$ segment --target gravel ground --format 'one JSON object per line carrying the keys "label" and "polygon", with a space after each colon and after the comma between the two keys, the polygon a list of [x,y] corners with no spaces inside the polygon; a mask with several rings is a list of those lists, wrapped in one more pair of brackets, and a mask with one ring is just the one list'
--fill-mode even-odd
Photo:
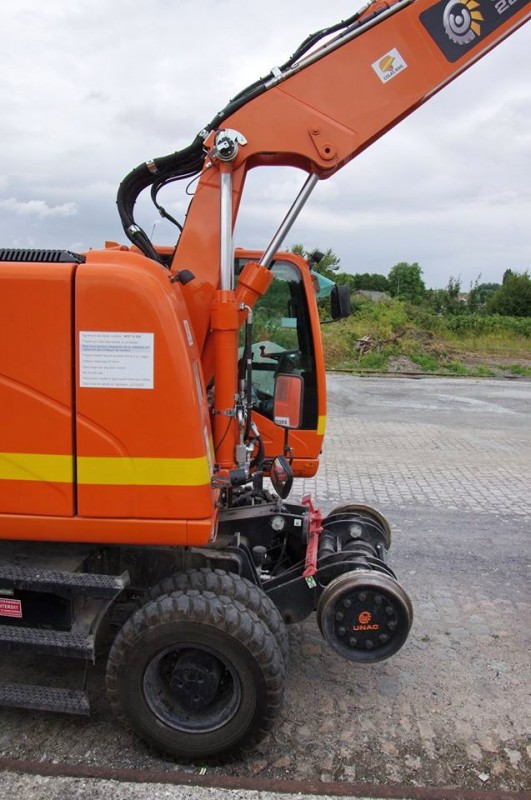
{"label": "gravel ground", "polygon": [[[417,786],[531,790],[530,639],[531,602],[528,571],[531,469],[531,383],[425,379],[359,378],[331,375],[329,427],[322,471],[295,492],[314,491],[325,512],[344,500],[371,503],[387,515],[393,528],[392,565],[415,604],[415,621],[409,641],[395,658],[372,666],[351,665],[329,649],[321,637],[313,618],[290,629],[291,659],[284,710],[271,736],[247,760],[215,765],[176,765],[160,758],[112,720],[103,695],[103,664],[96,667],[89,680],[94,713],[90,721],[57,715],[1,710],[0,756],[66,763],[141,769],[203,771],[212,776],[229,775]],[[3,679],[33,680],[40,671],[32,659],[14,663],[2,655]],[[46,661],[49,679],[61,681],[72,665]],[[46,794],[35,783],[35,790],[23,794],[36,800]],[[56,792],[46,798],[83,796]],[[130,797],[113,791],[113,798]]]}

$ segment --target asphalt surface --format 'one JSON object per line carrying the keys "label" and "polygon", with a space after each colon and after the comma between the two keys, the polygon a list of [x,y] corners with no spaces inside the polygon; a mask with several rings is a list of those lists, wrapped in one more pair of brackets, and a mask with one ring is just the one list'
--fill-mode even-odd
{"label": "asphalt surface", "polygon": [[[379,785],[382,789],[456,787],[470,791],[531,791],[531,596],[529,574],[531,499],[531,383],[486,380],[371,378],[331,375],[329,379],[329,421],[322,468],[316,478],[299,483],[293,494],[314,493],[325,512],[347,500],[372,504],[388,517],[393,530],[391,564],[414,602],[415,620],[411,635],[403,649],[389,661],[369,666],[351,665],[328,648],[312,618],[290,629],[291,661],[284,710],[273,733],[248,759],[220,765],[182,765],[165,762],[112,720],[103,697],[102,667],[91,676],[90,688],[95,711],[92,721],[12,710],[0,711],[0,757],[118,769],[146,769],[211,779],[255,780],[257,789],[274,780],[317,781],[322,788],[340,786]],[[40,777],[3,772],[0,787],[6,797],[21,793],[32,800],[113,796],[117,798],[267,798],[268,793],[184,788],[153,783],[150,787],[121,782],[115,786],[93,779]],[[0,662],[4,676],[32,679],[36,666],[9,663],[3,656]]]}

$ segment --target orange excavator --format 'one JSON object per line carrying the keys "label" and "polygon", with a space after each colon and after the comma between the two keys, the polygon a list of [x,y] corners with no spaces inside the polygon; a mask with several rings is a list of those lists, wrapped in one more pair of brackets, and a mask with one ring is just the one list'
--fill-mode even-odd
{"label": "orange excavator", "polygon": [[[292,478],[316,474],[326,421],[325,372],[314,283],[306,260],[279,248],[316,183],[327,179],[529,19],[530,0],[375,0],[347,19],[309,36],[286,62],[239,93],[183,150],[139,165],[118,188],[118,209],[130,246],[107,242],[105,249],[78,253],[59,250],[0,249],[0,648],[79,659],[81,667],[94,661],[108,632],[113,633],[105,679],[111,707],[146,741],[176,758],[200,758],[249,749],[271,729],[281,705],[288,655],[287,625],[315,613],[325,641],[352,663],[369,663],[392,656],[405,642],[412,622],[412,605],[389,565],[390,527],[380,512],[359,502],[346,502],[324,518],[310,497],[288,502]],[[248,170],[268,166],[295,166],[309,176],[264,253],[233,250],[233,230]],[[9,683],[0,684],[0,705],[89,714],[88,692],[82,678],[79,689]],[[134,219],[135,200],[147,188],[159,212],[180,228],[176,247],[156,247]],[[183,226],[158,202],[160,189],[178,180],[198,182]],[[348,315],[348,298],[339,286],[331,294],[331,318]]]}

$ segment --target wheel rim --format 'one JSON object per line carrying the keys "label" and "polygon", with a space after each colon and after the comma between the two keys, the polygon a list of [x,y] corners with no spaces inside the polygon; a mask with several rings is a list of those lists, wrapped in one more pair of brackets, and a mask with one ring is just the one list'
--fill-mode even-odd
{"label": "wheel rim", "polygon": [[227,724],[236,714],[240,706],[242,691],[240,679],[230,662],[216,650],[203,645],[182,644],[166,648],[151,659],[144,673],[143,684],[144,698],[152,713],[164,723],[176,730],[193,733],[207,733],[218,729]]}

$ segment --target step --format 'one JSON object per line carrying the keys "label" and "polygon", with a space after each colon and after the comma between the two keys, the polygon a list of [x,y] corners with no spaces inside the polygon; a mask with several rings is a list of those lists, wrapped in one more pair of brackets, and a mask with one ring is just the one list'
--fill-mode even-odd
{"label": "step", "polygon": [[0,589],[26,590],[74,595],[87,595],[100,598],[113,598],[129,584],[129,576],[126,571],[121,575],[107,575],[42,569],[9,565],[0,566]]}
{"label": "step", "polygon": [[45,654],[56,655],[62,657],[67,657],[93,659],[94,655],[94,636],[62,631],[32,628],[12,625],[0,625],[0,649],[5,650],[15,649],[20,650],[30,650]]}
{"label": "step", "polygon": [[35,685],[0,684],[0,706],[35,710],[59,712],[86,716],[90,716],[90,707],[88,697],[84,691]]}

